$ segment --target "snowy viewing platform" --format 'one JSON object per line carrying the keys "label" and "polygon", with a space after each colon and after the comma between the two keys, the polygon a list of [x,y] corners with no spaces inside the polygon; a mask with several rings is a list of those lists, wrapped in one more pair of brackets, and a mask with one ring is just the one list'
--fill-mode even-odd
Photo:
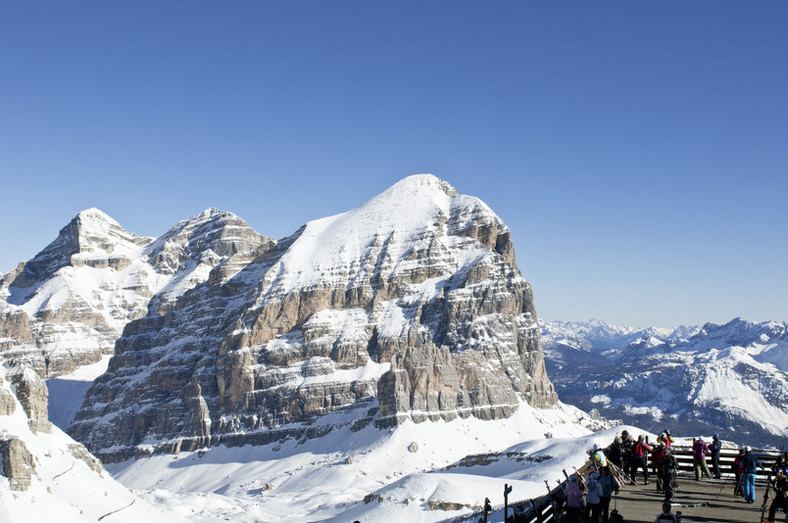
{"label": "snowy viewing platform", "polygon": [[[692,470],[692,450],[685,446],[675,446],[673,450],[678,462],[677,489],[672,502],[672,513],[681,512],[682,522],[756,523],[762,522],[762,508],[770,470],[774,460],[783,451],[765,450],[753,450],[764,465],[757,473],[755,483],[755,503],[746,503],[744,498],[734,495],[735,479],[733,474],[729,472],[736,450],[727,448],[723,450],[720,461],[723,472],[721,479],[707,479],[695,480]],[[650,484],[643,484],[642,474],[638,474],[637,485],[627,484],[614,495],[610,504],[610,511],[617,510],[627,523],[652,523],[661,512],[665,494],[657,492],[655,479],[652,475]],[[560,521],[554,513],[555,507],[551,502],[560,499],[554,496],[561,488],[562,483],[557,487],[551,485],[551,496],[542,496],[536,499],[509,502],[506,521],[514,523],[543,523]],[[504,521],[504,507],[494,503],[485,521],[482,510],[461,518],[446,521],[462,521],[498,523]],[[577,471],[586,477],[594,465],[589,461]],[[771,489],[764,516],[774,498],[774,491]],[[774,521],[787,521],[784,513],[778,512]]]}
{"label": "snowy viewing platform", "polygon": [[[695,481],[691,474],[680,473],[678,477],[679,488],[672,503],[674,513],[681,511],[683,522],[756,523],[761,522],[761,508],[766,481],[764,477],[756,479],[756,499],[754,504],[747,504],[742,497],[733,496],[735,481],[733,477],[718,479]],[[661,510],[664,495],[656,491],[655,482],[645,486],[641,483],[637,485],[628,485],[620,491],[618,496],[614,496],[610,509],[617,508],[627,523],[652,523]],[[780,512],[777,520],[782,521],[785,516]]]}

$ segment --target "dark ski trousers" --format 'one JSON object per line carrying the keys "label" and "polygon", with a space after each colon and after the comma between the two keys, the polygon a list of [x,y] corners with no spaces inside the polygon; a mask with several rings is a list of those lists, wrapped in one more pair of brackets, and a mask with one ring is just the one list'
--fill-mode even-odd
{"label": "dark ski trousers", "polygon": [[641,457],[634,456],[632,457],[631,466],[630,476],[633,482],[637,481],[636,480],[636,475],[638,468],[642,468],[643,472],[644,478],[645,483],[648,483],[649,479],[647,461],[647,456],[645,455]]}
{"label": "dark ski trousers", "polygon": [[719,465],[720,456],[719,452],[717,452],[712,454],[712,461],[713,473],[714,477],[719,479],[721,476],[720,463]]}
{"label": "dark ski trousers", "polygon": [[609,519],[609,508],[612,498],[608,497],[600,496],[600,503],[602,518],[603,523],[608,523]]}
{"label": "dark ski trousers", "polygon": [[593,504],[587,503],[585,508],[585,512],[584,516],[586,521],[593,523],[598,523],[601,512],[601,504],[599,503]]}
{"label": "dark ski trousers", "polygon": [[744,494],[742,480],[742,474],[739,472],[735,472],[735,476],[736,482],[734,490],[734,495],[737,496],[743,496]]}
{"label": "dark ski trousers", "polygon": [[781,509],[786,515],[786,519],[788,522],[788,501],[786,500],[785,493],[778,492],[769,509],[769,515],[768,519],[773,522],[774,522],[777,508]]}
{"label": "dark ski trousers", "polygon": [[673,497],[675,492],[676,486],[676,481],[675,474],[671,471],[663,474],[663,484],[665,496],[665,501],[670,501]]}

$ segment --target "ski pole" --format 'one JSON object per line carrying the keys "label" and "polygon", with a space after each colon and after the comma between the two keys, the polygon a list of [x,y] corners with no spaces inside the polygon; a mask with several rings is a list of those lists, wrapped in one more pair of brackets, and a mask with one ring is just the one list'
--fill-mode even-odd
{"label": "ski pole", "polygon": [[729,478],[727,475],[718,493],[715,497],[715,500],[718,499],[725,486],[726,485]]}

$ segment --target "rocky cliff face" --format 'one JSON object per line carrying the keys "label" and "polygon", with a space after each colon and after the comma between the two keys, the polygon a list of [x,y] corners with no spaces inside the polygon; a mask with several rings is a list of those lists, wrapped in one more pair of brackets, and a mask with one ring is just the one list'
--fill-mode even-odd
{"label": "rocky cliff face", "polygon": [[235,215],[211,209],[178,224],[159,239],[143,238],[124,230],[117,222],[97,209],[90,209],[82,212],[60,231],[58,238],[27,263],[23,263],[0,280],[0,351],[11,365],[21,364],[31,367],[42,377],[51,377],[72,371],[77,367],[98,361],[102,354],[112,354],[117,339],[128,322],[147,315],[163,313],[179,295],[206,279],[211,269],[220,264],[229,265],[223,270],[232,271],[234,257],[250,256],[262,246],[274,242],[256,233]]}
{"label": "rocky cliff face", "polygon": [[[103,458],[113,460],[147,452],[225,444],[263,443],[286,436],[317,435],[331,429],[332,412],[353,412],[354,423],[396,424],[408,418],[417,421],[473,416],[488,420],[509,416],[524,401],[543,408],[558,401],[545,371],[531,287],[517,270],[510,231],[481,200],[458,194],[454,188],[429,174],[407,178],[351,212],[311,222],[281,242],[265,241],[223,251],[229,258],[214,267],[201,282],[172,299],[163,289],[151,301],[148,314],[127,324],[106,374],[97,379],[69,432]],[[175,268],[178,255],[163,257],[154,248],[149,255],[158,263]]]}

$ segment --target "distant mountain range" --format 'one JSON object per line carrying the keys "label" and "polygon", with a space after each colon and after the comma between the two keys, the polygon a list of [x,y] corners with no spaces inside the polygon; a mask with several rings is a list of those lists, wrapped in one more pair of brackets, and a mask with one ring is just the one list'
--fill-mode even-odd
{"label": "distant mountain range", "polygon": [[753,323],[737,318],[723,325],[708,323],[700,327],[681,327],[674,329],[617,327],[595,320],[588,322],[541,322],[543,348],[549,374],[562,400],[587,411],[595,409],[607,418],[616,419],[656,432],[668,427],[673,433],[707,435],[719,432],[724,439],[756,445],[784,445],[788,433],[788,324],[778,322]]}

